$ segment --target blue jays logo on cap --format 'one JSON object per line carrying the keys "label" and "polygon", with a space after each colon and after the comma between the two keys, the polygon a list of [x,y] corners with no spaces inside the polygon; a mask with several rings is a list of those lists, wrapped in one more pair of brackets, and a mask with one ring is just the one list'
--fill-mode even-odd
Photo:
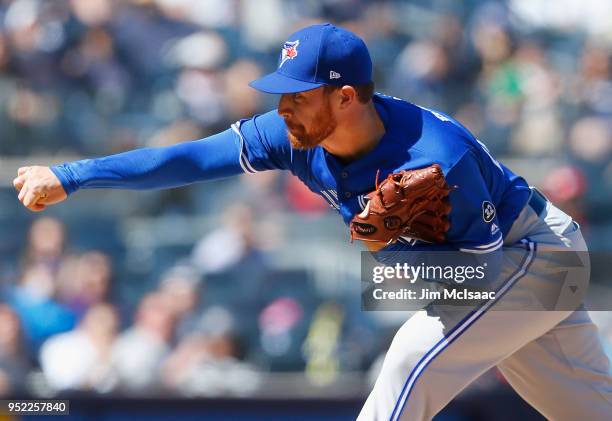
{"label": "blue jays logo on cap", "polygon": [[299,40],[294,41],[288,41],[284,43],[281,55],[281,61],[278,67],[280,68],[287,60],[295,58],[298,54],[297,48],[299,44]]}
{"label": "blue jays logo on cap", "polygon": [[[362,85],[372,81],[372,64],[368,50],[363,40],[353,33],[342,28],[327,23],[309,26],[294,33],[284,42],[276,71],[251,82],[250,86],[263,92],[280,94],[307,91],[326,85]],[[299,47],[299,59],[294,60],[298,55]]]}

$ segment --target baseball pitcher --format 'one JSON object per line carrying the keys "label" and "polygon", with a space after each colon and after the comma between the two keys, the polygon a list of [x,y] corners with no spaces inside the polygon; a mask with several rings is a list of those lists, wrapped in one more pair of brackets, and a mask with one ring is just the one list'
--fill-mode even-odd
{"label": "baseball pitcher", "polygon": [[[496,365],[517,392],[547,418],[558,420],[612,420],[612,385],[608,361],[600,345],[596,328],[580,305],[551,311],[522,311],[500,310],[505,305],[543,298],[541,290],[561,289],[544,252],[588,250],[578,225],[522,179],[496,160],[466,128],[450,117],[400,99],[374,93],[370,54],[362,39],[347,30],[328,24],[317,24],[297,31],[284,42],[276,71],[250,83],[257,90],[281,95],[277,110],[238,121],[227,130],[210,137],[167,147],[140,149],[105,157],[66,163],[52,167],[32,166],[20,168],[14,182],[20,202],[31,211],[41,211],[83,188],[157,189],[175,187],[210,179],[269,170],[288,170],[340,213],[354,240],[363,240],[370,250],[389,252],[443,250],[472,256],[506,252],[496,277],[496,296],[466,311],[448,311],[433,304],[415,314],[399,329],[388,351],[381,372],[357,419],[362,420],[429,420],[473,380]],[[589,267],[586,261],[574,275],[588,278]],[[433,333],[426,339],[416,333],[424,327]],[[417,359],[404,351],[418,349]]]}

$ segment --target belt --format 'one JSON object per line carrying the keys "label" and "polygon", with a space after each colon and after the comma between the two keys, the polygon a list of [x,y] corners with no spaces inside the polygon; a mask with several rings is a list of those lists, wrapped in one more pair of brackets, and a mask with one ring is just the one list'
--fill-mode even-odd
{"label": "belt", "polygon": [[528,202],[529,205],[534,211],[539,218],[543,214],[546,209],[548,201],[546,197],[535,187],[530,187],[531,193],[532,191],[530,198]]}

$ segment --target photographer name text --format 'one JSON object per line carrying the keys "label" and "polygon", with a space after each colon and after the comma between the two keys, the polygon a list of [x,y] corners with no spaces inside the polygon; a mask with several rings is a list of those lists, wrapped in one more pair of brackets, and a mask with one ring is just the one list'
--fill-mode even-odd
{"label": "photographer name text", "polygon": [[438,291],[429,289],[422,289],[417,291],[404,288],[396,291],[386,291],[381,288],[377,288],[373,290],[373,298],[377,300],[488,300],[495,299],[495,291],[474,291],[467,289],[455,289]]}

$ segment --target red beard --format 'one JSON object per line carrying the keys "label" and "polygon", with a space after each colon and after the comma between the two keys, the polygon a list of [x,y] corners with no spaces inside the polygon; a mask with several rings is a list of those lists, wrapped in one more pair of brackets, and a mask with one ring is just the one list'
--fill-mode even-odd
{"label": "red beard", "polygon": [[302,124],[294,124],[290,121],[285,120],[288,129],[287,131],[288,137],[293,148],[298,149],[311,149],[318,145],[330,135],[337,128],[337,122],[332,112],[329,100],[328,98],[322,107],[317,113],[313,121],[313,125],[308,131]]}

